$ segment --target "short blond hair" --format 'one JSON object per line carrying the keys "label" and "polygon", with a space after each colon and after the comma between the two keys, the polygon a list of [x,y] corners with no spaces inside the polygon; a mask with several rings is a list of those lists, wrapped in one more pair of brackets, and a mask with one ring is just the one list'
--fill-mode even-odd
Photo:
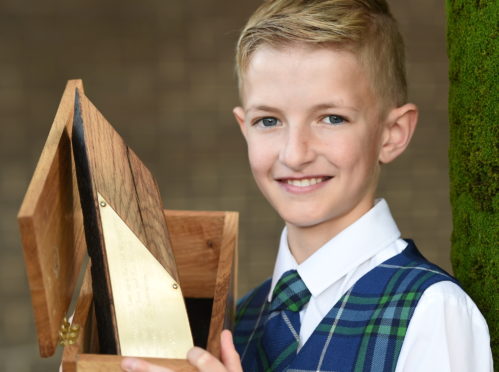
{"label": "short blond hair", "polygon": [[277,48],[286,46],[297,42],[348,50],[356,54],[360,62],[366,69],[371,79],[374,93],[380,95],[382,106],[392,105],[399,106],[407,102],[407,86],[405,74],[405,62],[403,41],[395,21],[385,0],[266,0],[253,14],[242,31],[237,44],[236,55],[236,71],[241,88],[243,76],[250,62],[252,56],[259,46],[266,45]]}

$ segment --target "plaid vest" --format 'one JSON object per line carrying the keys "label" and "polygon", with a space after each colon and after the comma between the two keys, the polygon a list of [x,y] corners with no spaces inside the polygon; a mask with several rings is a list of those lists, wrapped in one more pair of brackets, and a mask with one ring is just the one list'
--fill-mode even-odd
{"label": "plaid vest", "polygon": [[[419,252],[412,241],[408,240],[408,246],[404,251],[374,268],[357,281],[330,310],[298,353],[288,368],[288,372],[322,372],[369,371],[375,372],[394,371],[409,323],[419,300],[424,291],[433,284],[442,281],[456,281],[451,276],[435,265],[428,262]],[[267,363],[267,358],[260,341],[267,315],[268,302],[271,280],[269,279],[241,299],[238,304],[234,334],[235,345],[240,355],[244,371],[255,372],[271,371]]]}

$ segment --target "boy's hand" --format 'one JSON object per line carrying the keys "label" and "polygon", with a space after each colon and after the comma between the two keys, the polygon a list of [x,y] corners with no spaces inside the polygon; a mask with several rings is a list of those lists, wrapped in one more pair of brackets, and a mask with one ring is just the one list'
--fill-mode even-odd
{"label": "boy's hand", "polygon": [[[225,329],[221,334],[221,361],[206,351],[198,347],[194,347],[188,352],[187,357],[188,361],[193,365],[201,372],[242,372],[242,368],[239,356],[234,346],[231,332]],[[120,366],[124,371],[131,372],[176,372],[168,368],[158,366],[136,358],[124,358]]]}

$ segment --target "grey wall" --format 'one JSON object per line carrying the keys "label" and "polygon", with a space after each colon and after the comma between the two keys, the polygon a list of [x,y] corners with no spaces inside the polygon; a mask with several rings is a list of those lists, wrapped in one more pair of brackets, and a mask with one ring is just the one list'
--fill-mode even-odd
{"label": "grey wall", "polygon": [[[256,189],[248,168],[244,143],[230,111],[238,102],[232,65],[234,43],[245,19],[260,1],[250,0],[122,1],[58,1],[0,0],[0,197],[0,370],[17,372],[55,370],[58,360],[43,361],[38,357],[33,319],[16,219],[16,214],[42,148],[66,81],[71,78],[83,78],[87,94],[158,178],[166,208],[176,209],[211,210],[236,210],[240,212],[240,256],[239,286],[241,294],[270,274],[282,223]],[[442,2],[431,0],[393,0],[393,11],[398,18],[407,43],[410,98],[421,107],[420,123],[411,148],[404,156],[385,169],[379,194],[388,199],[404,236],[413,238],[428,257],[449,270],[450,222],[447,176],[447,66],[445,50],[444,10]]]}

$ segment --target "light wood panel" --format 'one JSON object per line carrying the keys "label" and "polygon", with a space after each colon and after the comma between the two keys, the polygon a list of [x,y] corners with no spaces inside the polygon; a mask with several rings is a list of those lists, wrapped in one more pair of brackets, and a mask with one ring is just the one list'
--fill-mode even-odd
{"label": "light wood panel", "polygon": [[214,294],[224,223],[225,212],[209,212],[179,211],[165,210],[166,221],[170,234],[179,272],[180,283],[185,297],[202,298],[212,298]]}
{"label": "light wood panel", "polygon": [[232,324],[236,293],[236,288],[235,284],[237,276],[236,266],[237,239],[238,241],[238,213],[234,212],[226,212],[224,220],[222,239],[217,267],[218,267],[213,295],[214,301],[213,300],[212,315],[208,339],[208,351],[219,358],[220,356],[220,344],[219,340],[222,329],[227,328],[232,329]]}
{"label": "light wood panel", "polygon": [[81,266],[82,258],[86,251],[81,212],[70,144],[72,125],[75,88],[83,90],[82,80],[71,80],[67,84],[45,144],[18,214],[24,254],[36,325],[41,356],[49,356],[54,353],[58,340],[58,331],[70,302]]}
{"label": "light wood panel", "polygon": [[[122,372],[120,364],[123,357],[112,355],[86,354],[78,355],[77,362],[77,372]],[[185,360],[177,359],[166,359],[144,358],[146,360],[158,365],[170,368],[177,372],[195,372],[198,370]]]}

